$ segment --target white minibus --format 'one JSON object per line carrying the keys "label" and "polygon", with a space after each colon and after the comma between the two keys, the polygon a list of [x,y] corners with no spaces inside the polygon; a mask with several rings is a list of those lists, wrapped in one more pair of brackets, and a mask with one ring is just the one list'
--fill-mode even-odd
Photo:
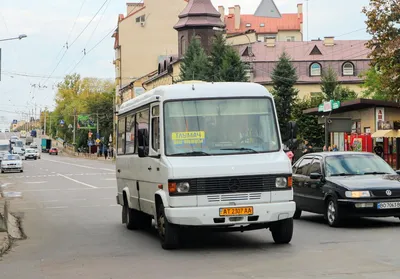
{"label": "white minibus", "polygon": [[252,83],[190,83],[184,83],[158,87],[122,104],[118,110],[116,175],[118,188],[117,203],[122,206],[122,222],[131,230],[150,228],[154,218],[163,249],[175,249],[179,247],[182,231],[188,228],[203,228],[220,231],[244,231],[260,229],[270,229],[274,242],[284,244],[291,242],[293,231],[293,217],[295,210],[292,187],[292,172],[290,160],[283,150],[273,97],[264,86]]}

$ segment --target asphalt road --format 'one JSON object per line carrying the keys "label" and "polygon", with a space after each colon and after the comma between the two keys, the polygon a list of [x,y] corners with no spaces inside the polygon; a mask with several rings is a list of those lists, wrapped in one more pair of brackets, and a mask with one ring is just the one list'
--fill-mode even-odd
{"label": "asphalt road", "polygon": [[13,211],[24,212],[24,228],[28,239],[16,243],[10,252],[0,260],[0,279],[42,279],[46,278],[69,279],[116,279],[137,278],[200,279],[317,278],[364,279],[375,278],[400,279],[400,244],[399,240],[400,222],[396,219],[365,219],[349,224],[344,228],[329,228],[321,217],[309,214],[295,222],[295,231],[292,244],[284,246],[275,245],[268,230],[239,233],[207,234],[198,233],[189,236],[183,249],[175,251],[165,251],[161,249],[156,232],[128,231],[121,223],[121,208],[115,203],[116,187],[114,167],[110,162],[95,161],[43,154],[41,160],[25,162],[25,171],[21,174],[8,174],[0,176],[1,183],[10,183],[8,189],[23,192],[23,200],[13,201]]}

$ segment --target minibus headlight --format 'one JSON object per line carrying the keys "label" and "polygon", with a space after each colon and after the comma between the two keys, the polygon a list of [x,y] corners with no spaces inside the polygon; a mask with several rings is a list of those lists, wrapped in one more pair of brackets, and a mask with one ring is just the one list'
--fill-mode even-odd
{"label": "minibus headlight", "polygon": [[190,189],[190,185],[189,182],[181,182],[177,183],[177,192],[180,193],[188,193]]}
{"label": "minibus headlight", "polygon": [[288,178],[282,177],[277,177],[275,182],[275,186],[278,188],[286,188],[288,186],[287,179]]}

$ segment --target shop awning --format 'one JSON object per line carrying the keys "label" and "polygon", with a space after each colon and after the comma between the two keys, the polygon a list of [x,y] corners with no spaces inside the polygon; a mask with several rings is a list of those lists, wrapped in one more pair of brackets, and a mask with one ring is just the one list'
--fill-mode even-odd
{"label": "shop awning", "polygon": [[400,137],[400,132],[397,130],[378,130],[378,131],[372,134],[371,137],[374,138],[396,138]]}

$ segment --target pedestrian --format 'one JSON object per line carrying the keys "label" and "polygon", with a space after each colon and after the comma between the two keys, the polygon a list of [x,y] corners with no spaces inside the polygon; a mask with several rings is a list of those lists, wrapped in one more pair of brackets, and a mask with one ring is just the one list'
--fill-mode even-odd
{"label": "pedestrian", "polygon": [[335,145],[337,144],[333,145],[332,151],[335,151],[333,152],[338,151],[337,145]]}
{"label": "pedestrian", "polygon": [[104,149],[104,155],[106,161],[108,156],[108,151],[106,147]]}

